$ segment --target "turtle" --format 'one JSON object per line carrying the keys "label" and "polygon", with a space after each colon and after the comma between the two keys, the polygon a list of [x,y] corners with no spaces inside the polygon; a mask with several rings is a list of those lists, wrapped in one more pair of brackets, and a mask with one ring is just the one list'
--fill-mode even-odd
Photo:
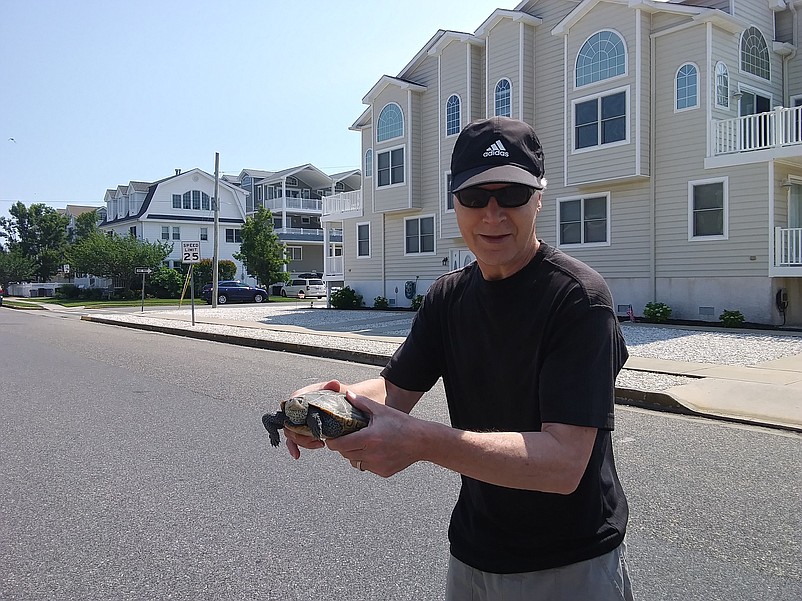
{"label": "turtle", "polygon": [[320,390],[302,394],[281,402],[280,411],[264,414],[261,421],[268,432],[271,445],[278,446],[280,442],[278,429],[283,428],[321,440],[342,436],[358,430],[368,425],[370,417],[347,401],[344,393],[327,390]]}

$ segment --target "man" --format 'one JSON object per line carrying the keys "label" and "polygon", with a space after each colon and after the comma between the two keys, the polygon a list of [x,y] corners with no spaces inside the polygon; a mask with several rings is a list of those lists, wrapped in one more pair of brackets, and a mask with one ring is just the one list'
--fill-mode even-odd
{"label": "man", "polygon": [[[407,338],[377,379],[347,386],[331,381],[325,387],[347,391],[350,402],[372,415],[368,428],[325,443],[359,468],[387,477],[418,461],[429,461],[462,474],[462,488],[448,528],[451,552],[446,599],[538,599],[595,600],[632,599],[622,547],[629,510],[616,473],[611,445],[615,378],[628,356],[606,283],[594,270],[537,239],[535,225],[545,185],[543,152],[535,132],[525,122],[499,117],[468,124],[455,143],[451,167],[456,217],[464,241],[476,257],[476,263],[441,277],[430,287]],[[453,426],[420,420],[408,415],[419,399],[442,376]],[[319,449],[324,443],[286,431],[289,451],[297,459],[300,446]]]}

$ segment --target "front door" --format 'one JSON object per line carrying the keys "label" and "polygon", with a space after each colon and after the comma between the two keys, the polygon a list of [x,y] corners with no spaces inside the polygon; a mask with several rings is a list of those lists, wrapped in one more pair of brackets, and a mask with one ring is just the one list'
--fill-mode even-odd
{"label": "front door", "polygon": [[475,260],[475,256],[470,250],[451,250],[451,271],[456,270],[468,265]]}

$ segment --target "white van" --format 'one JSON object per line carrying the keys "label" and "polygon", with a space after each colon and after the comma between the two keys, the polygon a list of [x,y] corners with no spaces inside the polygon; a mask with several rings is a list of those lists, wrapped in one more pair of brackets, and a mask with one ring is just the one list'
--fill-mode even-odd
{"label": "white van", "polygon": [[280,290],[281,297],[291,297],[304,298],[311,297],[326,298],[326,287],[322,279],[316,278],[293,278],[289,283],[284,285]]}

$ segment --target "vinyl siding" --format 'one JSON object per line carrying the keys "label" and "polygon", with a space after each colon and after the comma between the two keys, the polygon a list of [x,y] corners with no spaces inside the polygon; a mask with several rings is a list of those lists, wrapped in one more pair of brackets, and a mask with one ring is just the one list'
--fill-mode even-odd
{"label": "vinyl siding", "polygon": [[520,53],[519,46],[520,32],[519,25],[505,18],[497,24],[488,34],[487,47],[489,49],[487,85],[486,89],[487,103],[487,116],[495,116],[495,88],[498,82],[505,77],[511,84],[511,116],[518,118],[520,114],[519,91],[520,80],[519,75],[519,59]]}
{"label": "vinyl siding", "polygon": [[[571,80],[568,86],[567,111],[566,117],[569,127],[568,183],[577,185],[588,182],[636,176],[636,148],[634,126],[636,71],[634,63],[636,44],[636,29],[635,12],[624,6],[601,3],[592,9],[585,19],[571,29],[568,39],[568,54],[567,58]],[[575,133],[574,128],[574,102],[589,100],[596,95],[612,93],[625,92],[627,100],[627,143],[618,142],[589,149],[580,149],[572,151]],[[576,88],[576,59],[581,48],[591,35],[603,29],[615,31],[623,39],[627,54],[626,74]],[[615,27],[598,25],[615,23]]]}
{"label": "vinyl siding", "polygon": [[[407,209],[409,205],[410,156],[409,139],[410,125],[412,121],[408,105],[407,92],[396,86],[388,85],[379,95],[373,103],[373,125],[374,173],[374,194],[372,210],[380,212]],[[377,188],[378,175],[378,154],[399,147],[405,147],[404,157],[405,167],[404,184],[380,188]],[[399,105],[404,116],[404,136],[381,142],[376,142],[377,123],[382,110],[389,102],[394,102]]]}
{"label": "vinyl siding", "polygon": [[444,174],[450,170],[450,158],[458,135],[446,136],[446,103],[451,94],[457,94],[461,101],[461,128],[467,126],[467,101],[468,95],[467,68],[470,64],[467,44],[452,42],[442,51],[440,58],[440,87],[442,91],[440,95],[440,122],[439,159],[437,163],[438,172],[432,174],[432,180],[437,183],[438,210],[440,230],[440,238],[448,239],[460,236],[454,212],[446,212],[446,197],[448,193],[445,187],[446,180]]}
{"label": "vinyl siding", "polygon": [[485,83],[486,79],[485,70],[484,48],[477,46],[471,46],[470,52],[471,70],[471,91],[470,114],[466,123],[485,117],[486,113],[485,109],[486,105]]}

